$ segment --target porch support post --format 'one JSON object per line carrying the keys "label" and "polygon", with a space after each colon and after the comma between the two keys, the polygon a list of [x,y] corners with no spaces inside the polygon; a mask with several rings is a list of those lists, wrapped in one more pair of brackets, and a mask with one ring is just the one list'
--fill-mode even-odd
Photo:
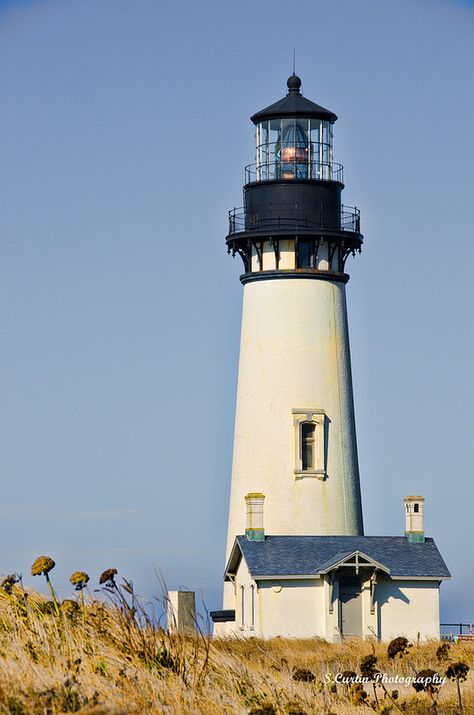
{"label": "porch support post", "polygon": [[334,611],[334,604],[333,600],[334,588],[334,576],[330,573],[328,574],[329,590],[329,612],[331,615]]}
{"label": "porch support post", "polygon": [[377,572],[375,569],[370,580],[370,612],[372,616],[375,612],[375,589],[377,581]]}

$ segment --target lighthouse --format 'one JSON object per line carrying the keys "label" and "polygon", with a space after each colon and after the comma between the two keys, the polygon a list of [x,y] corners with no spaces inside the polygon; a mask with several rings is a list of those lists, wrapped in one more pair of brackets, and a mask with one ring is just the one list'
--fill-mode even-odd
{"label": "lighthouse", "polygon": [[338,642],[347,638],[375,638],[387,641],[401,634],[410,639],[439,638],[439,586],[451,575],[433,539],[424,535],[424,496],[409,496],[404,499],[405,531],[403,536],[364,536],[363,527],[346,302],[347,258],[362,250],[359,210],[342,204],[343,167],[333,161],[333,129],[336,114],[302,96],[300,79],[294,74],[288,79],[286,97],[250,117],[256,129],[256,162],[246,167],[242,208],[230,211],[227,250],[242,259],[243,308],[223,605],[223,610],[210,612],[216,636],[319,638]]}
{"label": "lighthouse", "polygon": [[265,495],[265,529],[268,534],[329,535],[362,535],[363,530],[346,301],[346,259],[362,250],[359,210],[342,205],[343,167],[333,160],[333,129],[337,115],[301,95],[301,79],[293,74],[287,81],[287,96],[252,116],[256,138],[256,162],[246,167],[242,208],[230,211],[227,245],[229,252],[242,258],[243,307],[227,549],[228,554],[237,535],[244,533],[246,514],[243,506],[246,494],[259,493]]}

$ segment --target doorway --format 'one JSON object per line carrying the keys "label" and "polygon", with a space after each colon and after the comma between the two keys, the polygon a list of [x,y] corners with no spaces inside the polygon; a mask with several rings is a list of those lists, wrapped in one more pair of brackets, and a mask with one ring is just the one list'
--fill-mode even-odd
{"label": "doorway", "polygon": [[362,637],[362,606],[361,585],[360,578],[354,574],[344,574],[339,585],[339,591],[340,627],[342,634],[345,639],[356,638]]}

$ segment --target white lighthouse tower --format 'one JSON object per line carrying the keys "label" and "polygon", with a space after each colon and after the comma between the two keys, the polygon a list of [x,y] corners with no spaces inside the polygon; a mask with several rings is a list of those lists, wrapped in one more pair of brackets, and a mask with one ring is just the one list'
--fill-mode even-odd
{"label": "white lighthouse tower", "polygon": [[439,583],[451,576],[432,538],[424,537],[423,496],[405,498],[406,527],[404,536],[364,536],[363,531],[345,288],[349,277],[345,270],[346,257],[361,250],[359,211],[342,205],[343,167],[333,161],[333,126],[337,116],[300,95],[301,79],[291,75],[286,97],[252,116],[256,129],[256,163],[246,168],[243,208],[231,211],[227,243],[229,251],[242,257],[243,310],[223,609],[211,612],[215,635],[322,638],[331,641],[357,637],[389,640],[398,635],[414,638],[439,638]]}
{"label": "white lighthouse tower", "polygon": [[345,289],[349,277],[344,269],[347,256],[360,250],[362,242],[358,210],[342,206],[343,167],[333,161],[333,126],[336,115],[300,95],[301,79],[293,75],[287,80],[288,92],[285,98],[252,116],[256,129],[256,163],[247,167],[243,209],[231,210],[229,233],[226,239],[229,251],[242,257],[244,295],[227,550],[228,555],[236,536],[245,532],[245,495],[259,492],[265,496],[264,524],[267,535],[361,535],[363,531]]}

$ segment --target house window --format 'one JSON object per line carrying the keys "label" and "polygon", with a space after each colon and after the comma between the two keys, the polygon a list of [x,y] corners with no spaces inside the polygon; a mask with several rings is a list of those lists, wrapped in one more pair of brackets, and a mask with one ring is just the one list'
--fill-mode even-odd
{"label": "house window", "polygon": [[327,419],[324,410],[317,408],[312,409],[296,409],[292,410],[295,435],[295,461],[294,474],[296,478],[313,477],[326,479],[327,445],[327,434],[326,423]]}
{"label": "house window", "polygon": [[255,586],[251,584],[251,627],[253,630],[255,623]]}
{"label": "house window", "polygon": [[245,622],[245,588],[243,584],[241,587],[241,626],[243,629]]}

